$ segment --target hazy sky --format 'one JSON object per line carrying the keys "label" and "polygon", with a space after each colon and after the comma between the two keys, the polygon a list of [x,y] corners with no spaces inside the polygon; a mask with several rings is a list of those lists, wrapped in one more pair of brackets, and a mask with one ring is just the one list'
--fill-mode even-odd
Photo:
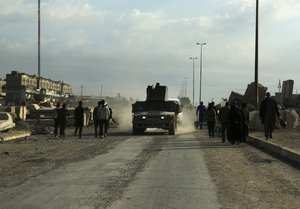
{"label": "hazy sky", "polygon": [[[103,85],[103,94],[109,96],[115,96],[119,93],[126,97],[145,99],[145,87],[158,82],[169,87],[169,97],[176,97],[183,93],[185,79],[187,76],[187,92],[192,101],[193,64],[189,57],[199,57],[195,62],[195,104],[199,99],[199,64],[200,48],[195,42],[207,42],[203,49],[202,101],[206,102],[213,100],[217,102],[222,98],[228,98],[232,90],[243,94],[248,84],[254,81],[255,18],[255,0],[144,0],[41,0],[41,76],[55,80],[61,80],[72,85],[74,94],[79,94],[83,85],[83,94],[90,95],[99,95]],[[299,67],[300,63],[300,0],[260,0],[259,25],[259,83],[267,87],[272,94],[276,93],[279,80],[295,79],[294,94],[300,89]],[[0,76],[3,80],[6,74],[14,70],[31,74],[37,74],[37,31],[38,25],[37,0],[0,0]]]}

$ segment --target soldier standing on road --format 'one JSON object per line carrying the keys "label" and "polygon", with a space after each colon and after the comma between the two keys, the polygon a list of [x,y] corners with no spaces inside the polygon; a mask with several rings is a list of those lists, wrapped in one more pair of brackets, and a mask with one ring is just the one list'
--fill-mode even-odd
{"label": "soldier standing on road", "polygon": [[200,105],[198,105],[196,112],[197,117],[198,115],[198,125],[200,128],[201,129],[202,129],[204,121],[204,117],[206,108],[202,101],[201,100]]}
{"label": "soldier standing on road", "polygon": [[54,126],[54,137],[57,138],[59,125],[58,114],[58,112],[60,108],[60,102],[57,102],[55,109],[53,110]]}
{"label": "soldier standing on road", "polygon": [[[99,108],[101,105],[101,101],[99,101],[98,104],[99,105],[95,107],[93,111],[93,119],[94,123],[95,137],[96,139],[98,136],[99,120],[98,112]],[[100,135],[99,136],[100,138]]]}
{"label": "soldier standing on road", "polygon": [[229,142],[229,134],[230,136],[229,129],[229,119],[230,107],[229,102],[226,102],[224,107],[220,108],[220,109],[218,117],[221,123],[221,130],[222,144],[223,142],[224,144],[226,137]]}
{"label": "soldier standing on road", "polygon": [[82,136],[82,131],[84,123],[84,113],[85,111],[83,107],[82,106],[82,101],[79,101],[78,105],[75,109],[74,113],[75,123],[75,130],[74,135],[76,136],[77,134],[78,129],[79,131],[79,137],[81,140]]}
{"label": "soldier standing on road", "polygon": [[[99,108],[98,112],[98,116],[100,128],[100,135],[102,139],[107,137],[107,133],[108,125],[110,114],[109,108],[105,105],[105,101],[103,99],[101,102],[101,106]],[[104,135],[103,132],[103,127],[104,129]]]}
{"label": "soldier standing on road", "polygon": [[261,103],[260,109],[259,111],[262,124],[264,124],[264,131],[266,139],[267,140],[270,138],[272,138],[272,133],[274,129],[276,121],[276,115],[279,119],[280,118],[280,114],[278,109],[277,104],[275,100],[270,98],[270,93],[268,92],[266,93],[266,97]]}
{"label": "soldier standing on road", "polygon": [[60,137],[64,138],[65,136],[65,129],[67,121],[67,116],[69,116],[69,112],[66,108],[66,103],[63,103],[61,108],[58,110],[58,120],[60,128]]}
{"label": "soldier standing on road", "polygon": [[213,103],[209,103],[207,110],[205,112],[205,118],[207,122],[208,128],[209,138],[214,138],[215,130],[216,121],[216,117],[217,117],[215,109],[213,105]]}

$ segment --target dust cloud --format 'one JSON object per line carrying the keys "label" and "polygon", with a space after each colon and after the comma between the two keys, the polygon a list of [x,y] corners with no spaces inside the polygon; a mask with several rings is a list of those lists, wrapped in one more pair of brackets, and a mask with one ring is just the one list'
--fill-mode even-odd
{"label": "dust cloud", "polygon": [[117,115],[119,125],[118,129],[121,131],[127,132],[131,132],[132,130],[132,117],[131,106],[129,105],[122,108],[123,109],[118,110]]}
{"label": "dust cloud", "polygon": [[[130,105],[123,107],[117,111],[116,115],[119,125],[118,129],[123,132],[132,132],[132,118],[131,105]],[[194,112],[189,111],[185,111],[183,112],[182,113],[182,124],[178,126],[176,133],[179,134],[185,134],[193,132],[196,130],[194,126],[194,121],[196,120],[196,116]],[[151,131],[150,130],[147,129],[147,132]],[[161,130],[159,129],[153,129],[156,130]]]}
{"label": "dust cloud", "polygon": [[179,125],[177,131],[178,134],[184,134],[194,132],[196,130],[194,126],[194,122],[196,119],[196,114],[190,111],[186,111],[182,112],[182,125]]}

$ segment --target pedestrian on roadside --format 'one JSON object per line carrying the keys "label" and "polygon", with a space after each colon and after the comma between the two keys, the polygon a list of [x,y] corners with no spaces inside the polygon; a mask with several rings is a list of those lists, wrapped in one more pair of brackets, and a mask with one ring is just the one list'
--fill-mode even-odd
{"label": "pedestrian on roadside", "polygon": [[249,133],[249,125],[248,127],[249,119],[249,111],[247,107],[247,103],[243,102],[241,105],[241,110],[243,118],[242,127],[243,129],[242,134],[243,132],[242,138],[242,142],[246,142],[246,139]]}
{"label": "pedestrian on roadside", "polygon": [[79,135],[79,139],[83,138],[82,137],[82,131],[84,123],[84,113],[85,111],[83,107],[82,106],[82,101],[80,101],[79,100],[78,105],[75,109],[74,113],[75,125],[75,130],[74,134],[75,136],[77,135],[77,131],[79,132],[78,135]]}
{"label": "pedestrian on roadside", "polygon": [[[108,124],[109,120],[110,114],[109,108],[107,106],[104,99],[103,101],[102,99],[101,104],[98,110],[98,116],[100,128],[100,134],[99,134],[102,139],[107,137]],[[104,128],[104,132],[103,134],[103,130]]]}
{"label": "pedestrian on roadside", "polygon": [[208,127],[208,130],[209,138],[214,138],[215,131],[216,119],[217,115],[216,114],[215,108],[213,107],[213,103],[209,103],[208,107],[205,112],[205,119],[207,123]]}
{"label": "pedestrian on roadside", "polygon": [[[93,113],[94,128],[95,134],[95,138],[99,137],[98,136],[99,122],[99,115],[98,111],[100,106],[101,106],[101,101],[98,101],[98,105],[94,108]],[[100,135],[99,136],[100,138]]]}
{"label": "pedestrian on roadside", "polygon": [[66,107],[66,103],[63,103],[62,106],[63,107],[58,110],[58,119],[60,130],[60,137],[64,138],[65,136],[65,130],[67,122],[67,116],[69,116],[69,112]]}
{"label": "pedestrian on roadside", "polygon": [[197,129],[198,127],[198,125],[200,129],[202,129],[204,123],[204,119],[206,108],[202,101],[201,101],[197,108],[196,113],[197,118],[198,120],[198,124]]}
{"label": "pedestrian on roadside", "polygon": [[264,124],[264,131],[266,139],[267,140],[272,138],[272,134],[275,127],[276,119],[276,115],[280,120],[280,114],[277,106],[277,102],[273,99],[272,100],[271,96],[269,92],[266,93],[266,97],[261,103],[259,113],[261,120],[262,124]]}
{"label": "pedestrian on roadside", "polygon": [[109,111],[109,115],[108,124],[108,128],[107,126],[108,130],[110,127],[110,123],[112,119],[112,109],[107,105],[109,104],[105,103],[105,106],[108,107]]}
{"label": "pedestrian on roadside", "polygon": [[235,143],[239,145],[241,141],[242,135],[242,126],[243,118],[242,113],[238,107],[236,102],[232,102],[229,114],[229,118],[230,134],[230,140],[231,144],[235,144]]}
{"label": "pedestrian on roadside", "polygon": [[229,134],[230,136],[229,129],[229,120],[230,106],[228,101],[226,101],[225,106],[221,107],[219,113],[218,117],[221,124],[221,133],[222,143],[224,143],[226,139],[229,141]]}
{"label": "pedestrian on roadside", "polygon": [[90,107],[86,107],[84,108],[85,116],[86,116],[85,119],[85,124],[88,128],[90,126],[91,116],[91,108]]}
{"label": "pedestrian on roadside", "polygon": [[60,101],[59,103],[58,101],[54,110],[53,110],[54,126],[54,137],[57,138],[59,125],[58,114],[58,112],[61,107]]}

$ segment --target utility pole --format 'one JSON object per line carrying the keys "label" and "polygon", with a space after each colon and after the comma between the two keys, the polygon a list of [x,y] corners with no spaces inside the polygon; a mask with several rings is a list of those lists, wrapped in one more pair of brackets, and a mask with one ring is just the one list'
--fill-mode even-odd
{"label": "utility pole", "polygon": [[100,97],[102,97],[103,91],[103,85],[101,85]]}
{"label": "utility pole", "polygon": [[255,42],[255,91],[256,105],[255,103],[256,109],[258,109],[259,101],[259,95],[258,78],[258,29],[259,29],[258,25],[259,9],[259,0],[256,0],[256,19]]}
{"label": "utility pole", "polygon": [[192,102],[194,108],[194,104],[195,92],[195,72],[194,68],[195,64],[194,63],[195,59],[197,59],[197,57],[191,57],[189,58],[193,60],[193,104]]}
{"label": "utility pole", "polygon": [[281,91],[281,86],[282,88],[281,84],[281,80],[279,78],[278,89],[279,94]]}
{"label": "utility pole", "polygon": [[202,89],[202,49],[203,45],[204,45],[208,44],[204,42],[205,43],[197,43],[195,44],[200,46],[200,66],[199,64],[200,72],[200,78],[199,93],[199,105],[202,100],[202,93],[201,95]]}
{"label": "utility pole", "polygon": [[41,34],[40,29],[40,0],[38,0],[38,76],[37,87],[39,90],[40,86],[40,32]]}

